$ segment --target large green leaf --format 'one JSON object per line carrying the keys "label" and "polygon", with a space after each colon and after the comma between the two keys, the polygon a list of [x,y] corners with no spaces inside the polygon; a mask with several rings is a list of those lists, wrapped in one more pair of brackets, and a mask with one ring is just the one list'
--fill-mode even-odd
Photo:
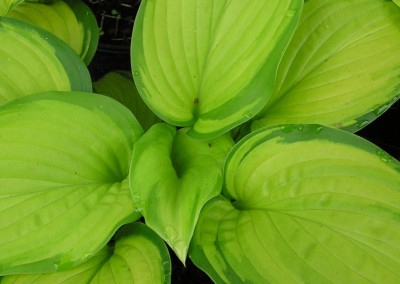
{"label": "large green leaf", "polygon": [[9,12],[17,6],[23,2],[25,1],[23,0],[1,0],[0,3],[0,17],[8,15]]}
{"label": "large green leaf", "polygon": [[72,49],[59,39],[50,33],[43,30],[35,26],[12,18],[0,17],[0,104],[7,102],[19,97],[35,93],[46,91],[81,91],[90,92],[92,87],[90,75],[85,65]]}
{"label": "large green leaf", "polygon": [[28,22],[32,23],[54,34],[71,46],[72,49],[83,59],[86,64],[89,64],[94,55],[97,46],[99,35],[99,31],[96,19],[92,11],[81,0],[57,0],[49,4],[32,3],[26,2],[19,5],[8,13],[8,16]]}
{"label": "large green leaf", "polygon": [[140,123],[144,130],[148,130],[153,124],[161,122],[161,121],[147,106],[143,101],[138,92],[135,86],[131,73],[126,71],[113,71],[106,74],[101,78],[97,81],[93,83],[93,88],[95,92],[109,96],[115,99],[123,104],[130,109]]}
{"label": "large green leaf", "polygon": [[131,54],[133,75],[139,92],[145,101],[156,114],[168,123],[179,126],[191,126],[190,135],[207,139],[216,136],[252,118],[264,105],[272,92],[277,66],[296,26],[303,4],[303,0],[264,0],[260,1],[224,0],[217,1],[207,0],[171,0],[167,1],[145,0],[141,4],[134,26]]}
{"label": "large green leaf", "polygon": [[103,283],[112,284],[122,283],[126,284],[131,283],[149,284],[160,283],[170,283],[170,279],[171,263],[167,248],[160,237],[143,224],[139,223],[134,223],[125,226],[119,231],[115,237],[115,245],[109,245],[105,247],[84,263],[72,269],[55,273],[38,275],[38,274],[15,275],[4,277],[2,284],[48,284]]}
{"label": "large green leaf", "polygon": [[299,25],[279,66],[277,82],[273,97],[253,124],[254,128],[280,123],[315,123],[339,127],[351,131],[359,130],[385,111],[397,100],[400,94],[400,10],[392,1],[380,0],[356,0],[352,1],[342,0],[333,1],[327,0],[308,0],[305,4]]}
{"label": "large green leaf", "polygon": [[109,97],[87,93],[71,92],[50,92],[23,97],[0,107],[0,274],[25,273],[44,273],[72,267],[87,259],[103,246],[121,224],[135,220],[141,216],[134,208],[127,179],[133,145],[143,131],[129,110]]}
{"label": "large green leaf", "polygon": [[174,127],[167,124],[156,124],[141,137],[134,147],[132,162],[130,172],[130,183],[133,199],[142,213],[148,226],[158,233],[171,247],[184,264],[189,245],[200,210],[206,202],[220,193],[222,186],[222,168],[227,154],[233,144],[232,140],[227,134],[216,139],[208,141],[200,141],[187,136],[187,128],[176,131]]}
{"label": "large green leaf", "polygon": [[229,154],[225,167],[225,197],[215,198],[205,205],[199,218],[189,253],[194,263],[204,270],[218,283],[398,283],[400,275],[400,162],[369,142],[342,130],[315,125],[284,125],[261,129],[252,133],[237,144]]}

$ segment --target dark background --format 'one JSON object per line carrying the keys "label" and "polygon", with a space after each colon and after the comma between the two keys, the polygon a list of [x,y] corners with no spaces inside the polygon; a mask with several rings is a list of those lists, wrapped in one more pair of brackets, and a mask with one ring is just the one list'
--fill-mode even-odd
{"label": "dark background", "polygon": [[[130,40],[135,16],[141,0],[83,0],[91,8],[95,15],[102,32],[100,37],[98,49],[89,67],[93,81],[96,81],[108,72],[114,70],[130,70]],[[377,145],[400,161],[400,100],[382,115],[377,119],[357,133],[359,135],[363,137]],[[172,262],[172,283],[176,284],[181,283],[213,283],[208,276],[194,266],[188,258],[185,268],[172,251],[170,251]]]}

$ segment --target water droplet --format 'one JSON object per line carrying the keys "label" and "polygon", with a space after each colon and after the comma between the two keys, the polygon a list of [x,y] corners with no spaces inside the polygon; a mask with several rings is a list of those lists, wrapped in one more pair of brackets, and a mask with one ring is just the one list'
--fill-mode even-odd
{"label": "water droplet", "polygon": [[292,17],[296,15],[297,11],[296,9],[290,9],[292,10],[288,10],[286,13],[287,18],[288,17]]}
{"label": "water droplet", "polygon": [[356,123],[358,124],[356,125],[358,129],[360,129],[368,125],[369,123],[369,121],[367,120],[363,120]]}
{"label": "water droplet", "polygon": [[243,114],[243,118],[244,117],[247,119],[249,119],[253,117],[253,113],[248,111],[244,112],[243,112],[242,116]]}
{"label": "water droplet", "polygon": [[298,132],[299,131],[303,131],[304,129],[304,125],[303,124],[299,124],[297,127]]}
{"label": "water droplet", "polygon": [[384,162],[384,163],[388,163],[391,159],[391,156],[384,151],[380,149],[379,148],[376,152],[377,154],[380,158],[380,160]]}
{"label": "water droplet", "polygon": [[139,203],[140,199],[140,196],[138,195],[133,195],[132,198],[134,202],[135,203]]}
{"label": "water droplet", "polygon": [[133,74],[135,76],[139,76],[139,72],[138,71],[134,71]]}
{"label": "water droplet", "polygon": [[317,135],[318,134],[321,133],[324,128],[323,126],[317,126],[314,131]]}
{"label": "water droplet", "polygon": [[374,109],[373,112],[376,116],[380,116],[382,114],[388,109],[390,105],[386,104],[381,106],[380,106]]}
{"label": "water droplet", "polygon": [[297,125],[285,125],[281,127],[281,131],[285,133],[289,133],[295,131],[293,130],[297,129]]}
{"label": "water droplet", "polygon": [[197,33],[197,29],[194,29],[194,33]]}

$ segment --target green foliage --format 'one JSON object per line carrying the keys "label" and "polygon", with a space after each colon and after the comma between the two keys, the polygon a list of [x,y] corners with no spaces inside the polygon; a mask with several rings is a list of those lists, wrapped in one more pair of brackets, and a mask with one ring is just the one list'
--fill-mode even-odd
{"label": "green foliage", "polygon": [[81,1],[20,1],[0,0],[0,274],[2,283],[171,283],[171,263],[166,243],[184,264],[187,256],[217,283],[399,283],[400,276],[400,162],[376,146],[352,133],[382,114],[400,96],[400,11],[397,1],[375,0],[334,1],[324,0],[261,0],[257,1],[167,0],[143,0],[134,26],[131,48],[132,76],[123,71],[110,72],[96,82],[92,82],[87,67],[97,47],[98,32],[92,12]]}
{"label": "green foliage", "polygon": [[395,283],[400,277],[400,248],[398,244],[400,237],[400,207],[397,201],[400,197],[400,162],[391,158],[374,145],[350,133],[318,125],[284,125],[260,129],[241,140],[228,155],[225,166],[225,198],[219,197],[214,199],[205,206],[200,217],[190,252],[190,257],[218,283],[297,283],[306,281],[310,283]]}
{"label": "green foliage", "polygon": [[136,144],[134,148],[130,172],[130,183],[133,199],[139,211],[143,213],[146,223],[164,239],[175,252],[180,260],[184,263],[189,245],[200,210],[207,201],[220,194],[222,186],[222,168],[227,154],[233,145],[230,135],[224,135],[212,140],[202,141],[194,139],[187,135],[187,128],[176,131],[174,127],[167,124],[157,124],[145,133]]}

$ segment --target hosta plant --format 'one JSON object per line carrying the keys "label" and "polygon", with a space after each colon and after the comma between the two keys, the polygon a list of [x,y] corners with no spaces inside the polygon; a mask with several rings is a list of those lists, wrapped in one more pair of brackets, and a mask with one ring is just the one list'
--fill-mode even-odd
{"label": "hosta plant", "polygon": [[125,71],[110,72],[92,83],[87,66],[97,45],[97,33],[90,10],[80,1],[46,1],[0,0],[0,278],[0,283],[171,283],[171,259],[167,247],[184,265],[189,259],[216,283],[399,283],[400,276],[400,162],[380,148],[354,133],[378,117],[399,99],[400,91],[400,10],[397,1],[375,0],[260,0],[254,1],[142,0],[132,34],[130,74]]}

